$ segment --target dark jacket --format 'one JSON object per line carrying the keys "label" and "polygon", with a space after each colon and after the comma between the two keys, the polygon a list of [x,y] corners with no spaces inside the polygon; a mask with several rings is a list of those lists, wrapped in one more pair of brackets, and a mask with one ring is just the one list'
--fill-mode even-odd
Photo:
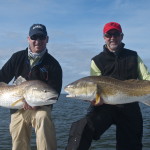
{"label": "dark jacket", "polygon": [[137,70],[138,66],[137,53],[134,51],[127,49],[124,48],[124,45],[123,42],[119,50],[115,53],[110,52],[106,47],[104,44],[104,48],[103,52],[102,52],[93,58],[93,59],[95,63],[102,73],[103,76],[110,76],[117,79],[124,80],[133,79],[137,79],[138,77],[138,72]]}
{"label": "dark jacket", "polygon": [[[103,52],[102,52],[91,59],[95,62],[96,65],[100,70],[103,76],[109,76],[120,80],[137,79],[138,77],[138,59],[137,52],[136,52],[132,50],[126,49],[124,48],[124,44],[122,43],[119,50],[115,53],[111,52],[107,49],[105,45],[104,46]],[[133,102],[135,103],[124,104],[120,104],[112,106],[109,107],[125,107],[129,109],[130,106],[131,108],[138,107],[139,109],[138,102]],[[89,111],[92,111],[93,107],[90,107]],[[103,105],[107,105],[109,104],[105,104]],[[102,107],[97,107],[100,108]]]}
{"label": "dark jacket", "polygon": [[54,89],[60,93],[62,85],[62,71],[61,67],[56,59],[46,52],[37,65],[32,68],[31,69],[30,64],[28,58],[28,49],[24,50],[14,53],[12,56],[6,63],[2,68],[0,71],[0,82],[2,82],[9,83],[15,76],[15,80],[18,76],[21,76],[25,78],[27,80],[41,80],[47,83],[53,87]]}
{"label": "dark jacket", "polygon": [[32,68],[30,67],[30,63],[28,57],[28,51],[27,49],[14,53],[12,56],[5,64],[0,71],[0,82],[3,82],[8,83],[14,78],[15,78],[14,80],[19,76],[21,76],[27,80],[41,80],[45,82],[55,89],[59,94],[60,94],[62,86],[62,70],[60,65],[57,60],[53,57],[47,52],[46,52],[37,65]]}

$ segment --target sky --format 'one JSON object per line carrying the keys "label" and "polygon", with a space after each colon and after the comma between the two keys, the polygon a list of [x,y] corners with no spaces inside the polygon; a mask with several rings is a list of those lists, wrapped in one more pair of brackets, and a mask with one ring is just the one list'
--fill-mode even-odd
{"label": "sky", "polygon": [[150,38],[149,36],[150,32],[149,27],[150,29],[150,0],[0,0],[0,67],[9,59],[14,52],[25,49],[28,45],[27,38],[30,26],[35,23],[39,23],[44,24],[47,28],[48,33],[49,37],[49,42],[47,46],[49,53],[55,57],[59,62],[62,67],[63,71],[63,87],[71,82],[83,77],[90,75],[90,66],[91,58],[101,52],[104,44],[103,35],[103,26],[107,23],[113,21],[117,22],[121,24],[124,35],[123,43],[125,43],[125,47],[133,50],[137,51],[139,56],[143,59],[144,63],[150,68]]}

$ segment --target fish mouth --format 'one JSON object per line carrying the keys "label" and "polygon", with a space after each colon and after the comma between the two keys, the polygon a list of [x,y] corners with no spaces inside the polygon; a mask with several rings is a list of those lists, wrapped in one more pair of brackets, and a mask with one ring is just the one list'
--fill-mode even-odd
{"label": "fish mouth", "polygon": [[57,97],[52,97],[48,99],[47,100],[47,101],[52,100],[57,100],[59,98]]}

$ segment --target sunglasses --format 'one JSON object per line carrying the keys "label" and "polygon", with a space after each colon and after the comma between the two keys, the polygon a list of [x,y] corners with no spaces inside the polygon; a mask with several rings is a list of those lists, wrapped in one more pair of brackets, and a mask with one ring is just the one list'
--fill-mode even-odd
{"label": "sunglasses", "polygon": [[32,41],[33,40],[39,40],[37,39],[41,40],[45,40],[46,38],[46,36],[42,35],[34,35],[30,37]]}
{"label": "sunglasses", "polygon": [[112,36],[115,37],[115,38],[120,36],[121,34],[122,36],[122,33],[116,32],[114,33],[106,33],[103,35],[107,38],[111,38]]}

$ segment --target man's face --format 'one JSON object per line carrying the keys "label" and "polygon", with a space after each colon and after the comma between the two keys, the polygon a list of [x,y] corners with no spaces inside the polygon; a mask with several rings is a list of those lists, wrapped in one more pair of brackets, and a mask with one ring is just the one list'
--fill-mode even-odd
{"label": "man's face", "polygon": [[46,45],[48,42],[48,36],[45,36],[41,34],[36,34],[30,37],[29,35],[28,40],[30,50],[34,53],[39,53],[43,51],[46,47]]}
{"label": "man's face", "polygon": [[123,38],[123,34],[122,34],[116,30],[114,29],[112,30],[111,30],[104,34],[104,39],[108,49],[111,51],[115,51],[119,49],[118,48]]}

